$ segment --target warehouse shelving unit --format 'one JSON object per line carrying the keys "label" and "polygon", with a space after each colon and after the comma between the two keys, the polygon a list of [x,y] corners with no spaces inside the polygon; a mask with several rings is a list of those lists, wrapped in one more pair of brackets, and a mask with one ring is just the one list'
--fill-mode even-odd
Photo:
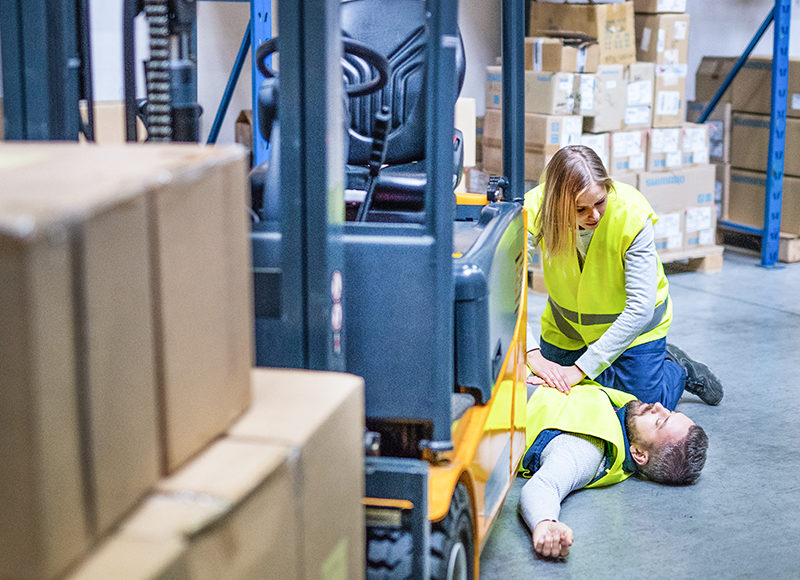
{"label": "warehouse shelving unit", "polygon": [[764,228],[757,228],[728,221],[719,221],[723,227],[739,232],[760,236],[762,240],[761,249],[761,266],[769,268],[782,267],[777,264],[779,254],[785,142],[789,60],[789,49],[791,6],[791,0],[776,0],[772,9],[698,121],[703,124],[714,109],[744,63],[769,26],[773,24],[774,37],[773,44],[770,131],[765,198]]}

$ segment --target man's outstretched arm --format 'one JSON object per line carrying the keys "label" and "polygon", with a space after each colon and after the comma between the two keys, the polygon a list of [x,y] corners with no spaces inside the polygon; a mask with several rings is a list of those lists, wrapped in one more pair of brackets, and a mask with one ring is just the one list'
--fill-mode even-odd
{"label": "man's outstretched arm", "polygon": [[589,484],[604,467],[604,446],[599,439],[577,436],[565,433],[554,438],[542,451],[540,467],[533,476],[524,486],[521,492],[519,507],[520,512],[532,533],[533,545],[537,553],[547,557],[566,556],[573,541],[572,530],[565,524],[558,521],[561,503],[568,494]]}

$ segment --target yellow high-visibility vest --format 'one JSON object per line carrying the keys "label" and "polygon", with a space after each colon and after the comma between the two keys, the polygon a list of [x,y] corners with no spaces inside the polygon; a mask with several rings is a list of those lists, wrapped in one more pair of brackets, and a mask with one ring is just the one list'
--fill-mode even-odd
{"label": "yellow high-visibility vest", "polygon": [[[631,186],[615,181],[613,190],[609,192],[606,210],[593,234],[582,270],[578,261],[577,250],[558,256],[548,255],[544,242],[540,241],[544,278],[549,297],[541,321],[542,336],[544,340],[562,349],[577,350],[594,342],[608,329],[624,309],[626,300],[624,261],[626,252],[647,221],[657,222],[657,218],[650,204],[638,190]],[[672,306],[669,299],[668,284],[661,261],[657,255],[657,297],[651,321],[629,347],[655,340],[666,336],[672,317]],[[525,208],[530,213],[528,223],[531,229],[541,206],[544,183],[525,194]]]}

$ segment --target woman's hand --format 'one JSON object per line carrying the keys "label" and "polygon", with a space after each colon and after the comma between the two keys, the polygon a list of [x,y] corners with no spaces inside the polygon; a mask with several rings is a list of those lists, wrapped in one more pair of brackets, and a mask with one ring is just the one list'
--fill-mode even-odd
{"label": "woman's hand", "polygon": [[564,394],[568,394],[572,385],[576,384],[584,378],[584,373],[575,365],[566,367],[547,359],[542,355],[541,350],[537,349],[529,352],[527,355],[527,362],[534,374],[527,379],[528,384],[543,384],[547,386],[555,388]]}

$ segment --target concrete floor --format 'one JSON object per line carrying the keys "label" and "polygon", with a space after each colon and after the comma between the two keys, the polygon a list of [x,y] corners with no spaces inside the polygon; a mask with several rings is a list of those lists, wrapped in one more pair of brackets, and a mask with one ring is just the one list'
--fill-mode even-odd
{"label": "concrete floor", "polygon": [[[676,407],[704,427],[711,440],[706,465],[698,482],[692,487],[674,488],[631,479],[609,488],[576,492],[564,502],[560,518],[574,529],[575,541],[566,562],[544,561],[534,556],[529,533],[517,514],[517,500],[524,481],[518,477],[482,551],[480,577],[487,580],[545,578],[593,579],[612,578],[760,578],[777,579],[800,578],[800,373],[800,263],[773,270],[759,267],[760,256],[726,248],[723,269],[713,275],[691,272],[668,275],[675,314],[668,339],[711,367],[725,385],[725,398],[718,407],[708,407],[687,392]],[[531,292],[529,298],[530,319],[537,324],[546,296]]]}

